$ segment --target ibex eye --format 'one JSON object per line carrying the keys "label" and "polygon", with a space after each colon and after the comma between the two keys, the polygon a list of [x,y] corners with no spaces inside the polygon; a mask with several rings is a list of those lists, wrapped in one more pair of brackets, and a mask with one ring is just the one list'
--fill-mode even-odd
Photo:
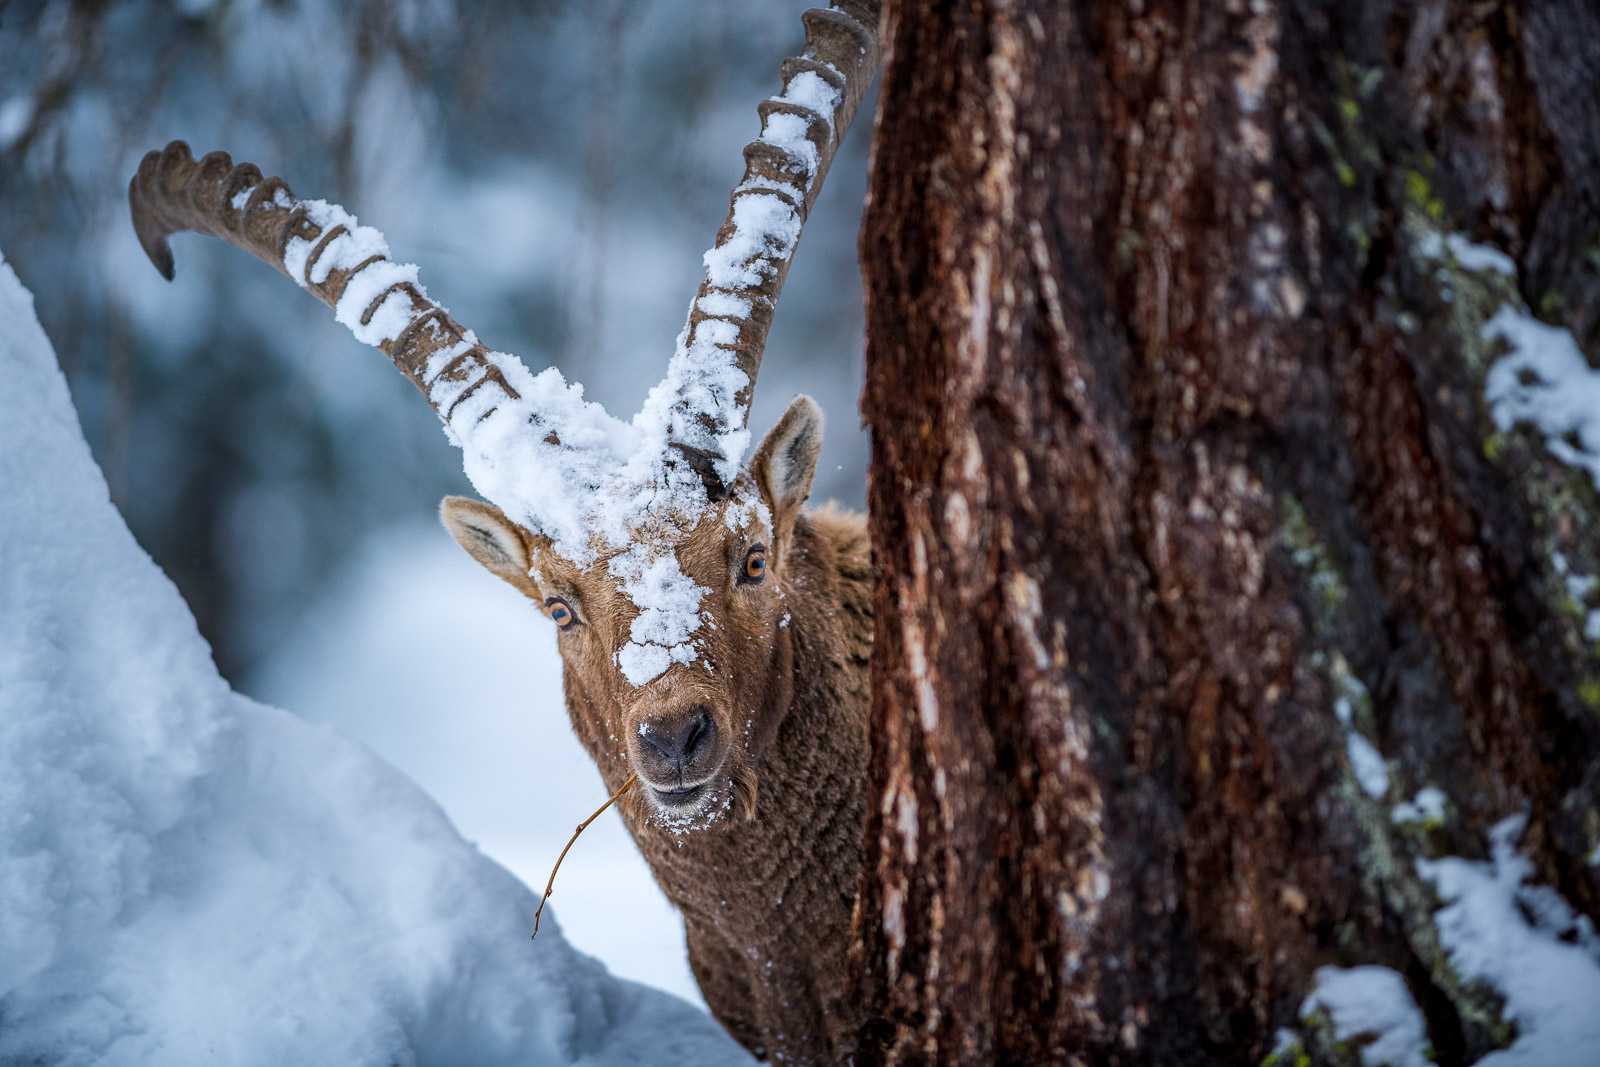
{"label": "ibex eye", "polygon": [[575,614],[564,600],[557,598],[548,598],[546,603],[553,621],[563,630],[569,629],[576,620]]}
{"label": "ibex eye", "polygon": [[747,554],[744,566],[742,581],[748,583],[753,583],[761,581],[765,574],[766,569],[765,550],[764,546],[758,545],[751,548]]}

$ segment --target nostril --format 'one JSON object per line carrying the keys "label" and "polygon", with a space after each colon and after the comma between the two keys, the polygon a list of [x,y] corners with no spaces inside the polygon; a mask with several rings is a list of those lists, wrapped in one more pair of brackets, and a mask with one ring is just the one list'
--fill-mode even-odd
{"label": "nostril", "polygon": [[661,758],[669,762],[673,760],[675,755],[671,742],[657,734],[654,729],[647,725],[639,731],[640,739]]}
{"label": "nostril", "polygon": [[696,753],[713,734],[713,724],[709,713],[703,710],[695,717],[683,742],[683,757],[686,761],[693,759]]}
{"label": "nostril", "polygon": [[640,739],[654,757],[681,771],[685,765],[704,752],[716,734],[716,728],[708,710],[703,708],[692,709],[692,715],[666,723],[656,722],[646,723],[639,731]]}

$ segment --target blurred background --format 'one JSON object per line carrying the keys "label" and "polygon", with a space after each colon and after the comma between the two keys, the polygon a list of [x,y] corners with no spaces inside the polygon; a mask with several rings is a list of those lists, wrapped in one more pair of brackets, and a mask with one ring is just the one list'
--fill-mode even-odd
{"label": "blurred background", "polygon": [[[459,552],[433,518],[440,496],[471,491],[433,413],[405,379],[275,270],[213,239],[175,237],[178,280],[166,284],[139,251],[127,217],[126,186],[144,152],[179,138],[200,154],[218,147],[286,178],[299,196],[332,199],[386,233],[395,259],[419,263],[428,292],[492,345],[536,368],[554,364],[616,415],[629,416],[662,374],[742,164],[740,149],[759,132],[756,102],[778,90],[778,62],[800,47],[802,2],[733,0],[0,0],[0,249],[30,290],[69,381],[85,433],[132,532],[179,587],[234,687],[361,739],[429,789],[463,833],[538,890],[574,825],[606,798],[597,775],[569,733],[550,624]],[[813,499],[864,505],[867,443],[858,421],[864,325],[855,248],[874,99],[869,98],[807,226],[770,338],[750,425],[759,438],[798,391],[813,394],[831,417]],[[619,973],[698,999],[683,960],[681,925],[610,812],[568,855],[550,905],[570,939]]]}

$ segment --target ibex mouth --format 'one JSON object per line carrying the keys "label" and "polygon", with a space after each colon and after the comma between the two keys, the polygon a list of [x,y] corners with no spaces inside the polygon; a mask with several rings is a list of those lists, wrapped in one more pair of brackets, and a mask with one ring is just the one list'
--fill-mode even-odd
{"label": "ibex mouth", "polygon": [[665,790],[653,786],[649,787],[650,792],[658,804],[667,809],[682,810],[697,807],[703,800],[709,788],[708,781],[696,785],[679,787]]}

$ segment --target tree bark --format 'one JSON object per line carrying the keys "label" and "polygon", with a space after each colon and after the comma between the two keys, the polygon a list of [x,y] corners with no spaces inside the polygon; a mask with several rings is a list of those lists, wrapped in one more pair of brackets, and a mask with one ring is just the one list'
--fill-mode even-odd
{"label": "tree bark", "polygon": [[[1505,348],[1484,325],[1501,308],[1571,328],[1593,365],[1600,325],[1600,16],[1577,1],[1507,5],[1448,2],[963,2],[888,5],[879,121],[862,247],[868,306],[868,378],[862,406],[874,440],[869,505],[877,568],[871,779],[852,977],[870,1014],[856,1063],[1260,1064],[1283,1027],[1300,1032],[1312,1061],[1336,1058],[1298,1016],[1317,966],[1379,963],[1405,976],[1441,1064],[1466,1063],[1510,1039],[1494,994],[1455,975],[1433,922],[1438,902],[1414,865],[1420,856],[1482,856],[1488,827],[1521,811],[1536,875],[1589,917],[1600,917],[1600,657],[1585,629],[1600,599],[1580,577],[1600,573],[1595,484],[1534,426],[1496,429],[1484,379]],[[1449,796],[1442,819],[1397,824],[1390,809],[1429,785]],[[1381,753],[1386,780],[1356,761],[1371,746]],[[1511,257],[1513,275],[1484,266],[1490,247]]]}

